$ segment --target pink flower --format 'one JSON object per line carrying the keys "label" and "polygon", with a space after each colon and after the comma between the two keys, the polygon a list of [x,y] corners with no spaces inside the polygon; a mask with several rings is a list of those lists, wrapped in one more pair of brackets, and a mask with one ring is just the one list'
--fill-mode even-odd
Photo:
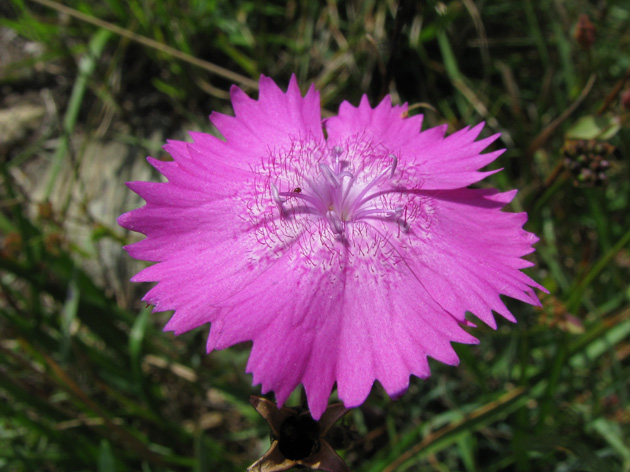
{"label": "pink flower", "polygon": [[158,311],[175,310],[165,329],[179,334],[211,322],[207,350],[221,349],[246,341],[254,341],[247,368],[263,392],[274,391],[280,406],[301,382],[304,386],[312,415],[317,420],[325,410],[334,384],[345,407],[356,407],[365,400],[377,379],[389,395],[396,396],[408,389],[410,375],[429,378],[428,356],[452,366],[459,362],[450,342],[473,344],[479,341],[462,328],[467,310],[495,329],[493,311],[514,322],[500,294],[539,306],[532,287],[543,288],[519,270],[533,265],[521,257],[532,252],[536,236],[521,229],[528,216],[500,211],[517,193],[465,188],[494,172],[477,171],[500,156],[503,150],[480,154],[498,135],[476,141],[483,125],[463,129],[445,138],[445,125],[420,132],[422,116],[406,117],[406,105],[392,106],[389,96],[373,109],[364,95],[358,109],[344,101],[336,117],[321,121],[319,95],[313,86],[303,98],[294,76],[285,94],[271,79],[261,76],[259,99],[254,101],[236,86],[230,90],[236,117],[213,113],[210,118],[225,139],[198,132],[190,133],[194,143],[169,141],[165,148],[175,161],[165,162],[150,158],[149,162],[168,179],[168,183],[132,182],[127,185],[146,200],[146,205],[121,216],[118,224],[148,237],[125,248],[133,258],[158,262],[131,278],[135,282],[158,282],[143,298]]}

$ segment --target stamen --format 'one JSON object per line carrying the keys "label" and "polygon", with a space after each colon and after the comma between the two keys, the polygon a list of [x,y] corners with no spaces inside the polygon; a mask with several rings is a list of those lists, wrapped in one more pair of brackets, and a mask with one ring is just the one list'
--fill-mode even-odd
{"label": "stamen", "polygon": [[329,210],[326,214],[327,219],[333,232],[340,235],[344,233],[344,228],[343,223],[338,214],[333,210]]}
{"label": "stamen", "polygon": [[275,202],[280,206],[286,201],[286,199],[282,199],[280,196],[278,189],[274,183],[271,183],[270,185],[272,197]]}
{"label": "stamen", "polygon": [[319,166],[326,179],[335,187],[339,187],[339,182],[333,171],[328,165],[324,164],[319,164]]}
{"label": "stamen", "polygon": [[372,215],[376,215],[381,214],[386,218],[398,217],[402,216],[403,208],[400,207],[395,209],[376,208],[372,208],[358,211],[354,214],[354,218],[358,219]]}
{"label": "stamen", "polygon": [[390,178],[392,178],[394,174],[398,163],[398,159],[397,158],[394,154],[390,154],[389,158],[390,156],[393,160],[393,163],[390,168],[391,169],[390,174]]}
{"label": "stamen", "polygon": [[[330,149],[331,164],[317,163],[319,174],[301,175],[299,179],[300,186],[291,185],[287,191],[280,192],[274,183],[270,183],[270,194],[283,215],[287,209],[284,204],[301,213],[317,214],[325,216],[331,232],[338,236],[344,236],[347,222],[354,222],[366,218],[388,221],[398,225],[401,231],[408,232],[410,227],[406,220],[404,207],[385,208],[391,204],[386,195],[394,191],[380,184],[394,176],[398,165],[398,157],[392,153],[386,156],[392,160],[388,167],[376,166],[369,169],[374,171],[380,167],[380,173],[366,184],[357,182],[355,175],[340,158],[344,152],[343,148],[336,146]],[[361,168],[357,172],[371,174],[367,168]],[[301,201],[306,205],[299,205],[296,200]]]}
{"label": "stamen", "polygon": [[345,171],[339,176],[348,176],[349,180],[344,190],[342,195],[340,204],[343,209],[346,205],[346,201],[355,180],[354,175],[347,171]]}
{"label": "stamen", "polygon": [[341,171],[340,162],[339,158],[343,152],[343,148],[339,146],[334,146],[331,151],[331,153],[333,157],[333,162],[335,169],[335,170],[338,174]]}
{"label": "stamen", "polygon": [[391,174],[390,167],[383,172],[369,183],[360,193],[356,198],[352,206],[351,210],[352,214],[356,209],[361,207],[365,203],[372,199],[377,194],[373,194],[366,196],[369,190],[386,177],[389,171]]}

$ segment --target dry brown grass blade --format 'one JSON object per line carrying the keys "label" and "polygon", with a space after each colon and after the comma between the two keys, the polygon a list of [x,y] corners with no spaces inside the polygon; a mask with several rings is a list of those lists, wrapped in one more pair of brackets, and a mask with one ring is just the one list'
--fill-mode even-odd
{"label": "dry brown grass blade", "polygon": [[490,58],[488,40],[479,9],[473,0],[463,0],[463,4],[470,15],[478,35],[478,43],[483,64],[484,64],[483,70],[486,71],[490,69]]}
{"label": "dry brown grass blade", "polygon": [[258,82],[249,78],[217,65],[200,59],[169,46],[154,40],[137,34],[113,24],[86,14],[56,2],[48,0],[31,0],[31,1],[50,8],[96,26],[107,30],[113,33],[170,55],[177,59],[188,63],[234,82],[246,88],[254,90],[258,90]]}

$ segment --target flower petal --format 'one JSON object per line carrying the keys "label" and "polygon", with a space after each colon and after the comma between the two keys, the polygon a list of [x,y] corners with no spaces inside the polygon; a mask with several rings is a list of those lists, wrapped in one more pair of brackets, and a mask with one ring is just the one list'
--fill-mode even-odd
{"label": "flower petal", "polygon": [[312,86],[303,98],[294,75],[291,80],[286,94],[268,77],[261,76],[259,97],[257,101],[250,98],[238,87],[232,86],[231,97],[235,113],[234,117],[214,112],[209,118],[225,138],[229,146],[218,144],[211,140],[213,146],[230,161],[242,166],[247,166],[260,163],[261,159],[268,157],[269,153],[277,149],[289,149],[294,139],[312,139],[316,141],[323,141],[319,93]]}
{"label": "flower petal", "polygon": [[368,395],[375,380],[379,381],[390,396],[397,396],[408,388],[410,374],[426,379],[430,374],[427,355],[446,364],[457,365],[458,359],[450,342],[477,343],[476,339],[464,331],[453,317],[436,303],[404,263],[398,263],[384,269],[374,277],[369,276],[371,270],[358,270],[345,289],[346,304],[344,308],[342,329],[339,334],[339,358],[336,369],[338,396],[348,408],[360,405]]}
{"label": "flower petal", "polygon": [[502,154],[503,150],[483,154],[479,153],[498,138],[499,134],[474,142],[483,127],[483,122],[471,129],[465,128],[445,138],[446,126],[440,126],[420,132],[422,119],[420,115],[405,118],[407,106],[392,106],[390,96],[385,97],[377,107],[371,108],[365,95],[356,109],[346,101],[341,104],[338,116],[326,119],[326,128],[330,141],[342,145],[348,138],[359,137],[372,140],[373,145],[382,145],[408,166],[407,171],[423,190],[461,188],[476,182],[497,171],[478,172],[478,170],[493,161]]}
{"label": "flower petal", "polygon": [[325,121],[329,140],[325,141],[320,120],[319,97],[313,86],[303,98],[293,76],[286,93],[263,75],[258,100],[252,100],[234,86],[231,91],[235,117],[215,113],[210,117],[225,139],[192,132],[193,143],[169,141],[164,148],[173,156],[173,162],[148,161],[169,180],[161,183],[133,182],[127,185],[145,199],[147,205],[120,216],[119,225],[146,235],[146,239],[125,247],[132,257],[157,262],[134,276],[133,281],[158,283],[143,298],[158,310],[176,311],[165,328],[178,334],[211,322],[207,350],[220,349],[245,341],[253,342],[247,369],[264,392],[274,391],[280,406],[300,382],[304,385],[313,418],[322,417],[334,384],[346,408],[361,405],[377,380],[392,397],[407,390],[410,376],[429,377],[428,356],[449,365],[459,362],[451,342],[474,343],[478,341],[462,328],[475,325],[464,317],[468,310],[492,327],[497,327],[492,311],[515,321],[499,296],[506,295],[537,306],[534,288],[544,289],[520,270],[533,265],[522,257],[532,251],[536,237],[522,229],[527,215],[500,211],[516,193],[464,188],[493,172],[478,172],[503,151],[480,154],[498,135],[476,141],[484,125],[464,129],[444,138],[445,126],[421,131],[422,117],[405,118],[407,106],[392,106],[388,96],[373,109],[365,96],[357,108],[342,102],[338,116]]}
{"label": "flower petal", "polygon": [[[453,317],[436,303],[404,265],[387,267],[386,277],[374,276],[369,268],[357,262],[337,271],[321,270],[319,264],[309,268],[302,267],[289,257],[284,257],[245,290],[225,301],[226,310],[212,324],[208,344],[210,349],[227,347],[240,342],[254,340],[247,370],[254,375],[254,383],[262,383],[263,393],[273,390],[280,406],[300,382],[304,385],[311,413],[317,420],[325,410],[332,387],[337,382],[339,397],[347,407],[356,407],[365,400],[375,380],[380,381],[389,395],[397,395],[408,388],[410,374],[425,378],[430,374],[427,355],[447,364],[456,364],[458,360],[450,342],[477,343],[476,339],[464,331]],[[323,247],[319,260],[330,256]]]}
{"label": "flower petal", "polygon": [[311,267],[295,265],[292,259],[296,255],[291,253],[278,260],[256,282],[224,302],[226,309],[212,324],[208,341],[208,350],[224,348],[240,342],[252,340],[253,344],[247,368],[253,375],[253,384],[262,384],[263,393],[274,390],[278,405],[282,405],[299,383],[304,383],[312,416],[317,420],[325,410],[335,381],[335,366],[337,354],[339,325],[343,317],[343,274],[337,274]]}
{"label": "flower petal", "polygon": [[464,189],[444,191],[423,192],[423,196],[431,198],[430,228],[413,228],[406,248],[409,254],[407,261],[416,278],[421,281],[427,291],[437,303],[463,323],[466,311],[470,311],[492,328],[496,328],[496,323],[492,314],[493,310],[509,320],[516,321],[498,296],[502,294],[535,305],[541,304],[531,288],[545,289],[519,270],[532,264],[520,258],[534,251],[532,245],[538,240],[535,235],[521,229],[527,218],[525,213],[510,213],[500,211],[503,206],[513,198],[516,192],[501,193],[492,189]]}
{"label": "flower petal", "polygon": [[361,136],[372,141],[376,144],[381,143],[393,151],[398,149],[406,143],[415,139],[420,131],[423,117],[421,115],[405,118],[407,110],[407,104],[392,106],[389,94],[384,98],[377,107],[371,109],[367,96],[363,95],[359,107],[352,106],[349,102],[345,101],[340,105],[338,116],[332,117],[325,120],[325,125],[329,140],[342,146],[346,139],[355,136]]}

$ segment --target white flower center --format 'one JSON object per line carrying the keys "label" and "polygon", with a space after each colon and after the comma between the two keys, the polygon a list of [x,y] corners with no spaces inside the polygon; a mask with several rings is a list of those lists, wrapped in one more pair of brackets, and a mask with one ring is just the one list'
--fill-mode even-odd
{"label": "white flower center", "polygon": [[[377,162],[365,162],[370,156],[348,156],[348,152],[339,147],[335,147],[330,152],[330,163],[319,163],[313,166],[315,169],[314,176],[306,175],[298,185],[287,191],[279,191],[274,183],[270,183],[270,193],[282,216],[287,216],[295,212],[295,206],[291,206],[291,212],[287,207],[287,202],[291,200],[303,202],[300,213],[319,214],[327,220],[330,230],[336,235],[342,237],[345,233],[347,224],[364,219],[375,219],[396,221],[403,230],[409,229],[404,217],[403,206],[392,206],[391,194],[395,192],[400,194],[401,190],[396,191],[392,181],[395,175],[399,159],[394,154],[387,154],[388,166],[381,165]],[[364,166],[356,171],[351,168],[351,161],[358,161]]]}
{"label": "white flower center", "polygon": [[253,265],[262,257],[278,258],[286,255],[299,267],[312,266],[325,270],[343,267],[366,267],[371,274],[384,274],[383,269],[401,261],[407,248],[415,244],[418,239],[430,237],[429,228],[433,219],[432,199],[421,191],[422,183],[415,168],[407,166],[405,157],[361,135],[350,138],[334,147],[323,141],[309,138],[294,139],[289,146],[270,150],[253,170],[255,177],[247,188],[236,196],[245,207],[243,218],[249,221],[253,237],[259,245],[250,255]]}

